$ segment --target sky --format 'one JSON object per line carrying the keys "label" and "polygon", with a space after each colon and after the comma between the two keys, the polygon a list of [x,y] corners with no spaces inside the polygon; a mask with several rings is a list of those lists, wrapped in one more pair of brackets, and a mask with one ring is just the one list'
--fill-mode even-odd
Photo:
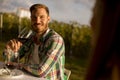
{"label": "sky", "polygon": [[85,24],[89,25],[90,23],[90,22],[92,15],[92,9],[94,6],[94,4],[95,0],[0,0],[0,12],[17,12],[17,11],[18,8],[22,8],[29,9],[30,6],[35,3],[42,3],[48,6],[50,11],[51,20],[55,20],[65,22],[75,21],[81,24]]}

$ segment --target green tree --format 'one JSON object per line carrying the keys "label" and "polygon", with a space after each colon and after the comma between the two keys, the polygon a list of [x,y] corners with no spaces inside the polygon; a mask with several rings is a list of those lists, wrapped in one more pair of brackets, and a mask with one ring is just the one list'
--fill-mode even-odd
{"label": "green tree", "polygon": [[20,23],[21,29],[26,28],[30,29],[31,27],[31,22],[29,18],[25,17],[23,18],[21,18],[21,22]]}
{"label": "green tree", "polygon": [[2,33],[3,31],[2,35],[7,37],[3,37],[3,41],[5,41],[17,36],[18,34],[18,27],[19,23],[18,20],[18,16],[13,13],[3,13],[3,24]]}

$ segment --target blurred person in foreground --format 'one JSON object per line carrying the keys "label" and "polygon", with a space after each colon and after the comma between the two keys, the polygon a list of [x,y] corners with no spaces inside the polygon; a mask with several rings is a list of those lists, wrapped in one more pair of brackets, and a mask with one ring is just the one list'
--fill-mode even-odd
{"label": "blurred person in foreground", "polygon": [[93,16],[91,22],[92,29],[93,33],[92,40],[92,48],[93,48],[91,52],[92,52],[92,56],[90,60],[89,68],[88,68],[85,80],[120,80],[120,27],[120,0],[96,0],[96,3],[93,9]]}
{"label": "blurred person in foreground", "polygon": [[[25,63],[23,64],[19,64],[19,67],[22,68],[28,72],[36,76],[37,76],[50,80],[66,80],[66,77],[64,73],[65,67],[64,69],[65,63],[65,47],[63,39],[60,35],[53,30],[48,27],[48,24],[50,20],[49,10],[47,6],[43,4],[35,4],[30,7],[31,19],[31,25],[33,32],[24,43],[17,39],[13,39],[9,41],[8,42],[6,45],[6,50],[10,49],[12,54],[13,55],[9,57],[9,61],[6,63],[10,65],[17,66],[15,65],[16,59],[17,61],[15,54],[18,53],[17,59],[19,57],[21,57],[19,58],[25,57]],[[8,57],[8,54],[3,54],[7,57]]]}

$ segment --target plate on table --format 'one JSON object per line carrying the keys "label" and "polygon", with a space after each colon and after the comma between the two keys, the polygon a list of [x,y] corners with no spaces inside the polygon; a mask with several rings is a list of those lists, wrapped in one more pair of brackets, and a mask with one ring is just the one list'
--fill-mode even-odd
{"label": "plate on table", "polygon": [[13,78],[14,78],[17,77],[15,78],[22,77],[24,73],[20,70],[16,69],[11,70],[7,68],[1,68],[0,71],[0,77],[5,78],[10,78],[8,77]]}
{"label": "plate on table", "polygon": [[0,62],[0,77],[5,78],[17,78],[23,76],[24,73],[20,70],[15,68],[16,69],[11,69],[6,66],[3,62]]}

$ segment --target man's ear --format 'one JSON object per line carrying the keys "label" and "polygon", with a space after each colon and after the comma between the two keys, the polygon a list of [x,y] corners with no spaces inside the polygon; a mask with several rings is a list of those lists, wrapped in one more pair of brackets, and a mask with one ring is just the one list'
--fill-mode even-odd
{"label": "man's ear", "polygon": [[50,16],[48,16],[48,23],[50,20]]}

